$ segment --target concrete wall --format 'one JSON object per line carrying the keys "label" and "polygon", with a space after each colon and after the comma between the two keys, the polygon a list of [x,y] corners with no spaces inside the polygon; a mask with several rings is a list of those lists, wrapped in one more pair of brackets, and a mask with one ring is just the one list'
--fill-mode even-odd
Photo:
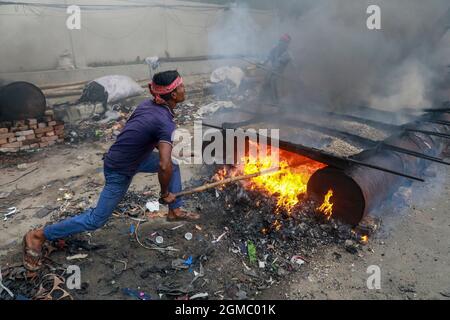
{"label": "concrete wall", "polygon": [[[84,68],[92,64],[129,62],[149,56],[166,56],[177,57],[209,55],[208,33],[215,28],[221,28],[218,24],[226,20],[230,12],[219,7],[206,9],[200,7],[206,5],[195,2],[185,2],[170,0],[153,1],[135,0],[131,1],[79,0],[73,2],[80,5],[115,4],[129,5],[146,3],[163,4],[170,6],[177,5],[200,6],[197,8],[175,7],[169,8],[153,7],[95,11],[83,9],[81,13],[81,30],[70,30],[66,28],[67,13],[63,9],[20,6],[0,6],[0,78],[8,78],[3,73],[10,73],[50,70],[57,68],[59,55],[66,50],[73,54],[76,68]],[[264,26],[271,22],[272,17],[269,12],[251,11],[252,18],[259,25]],[[24,0],[30,2],[64,3],[64,0]],[[245,53],[246,49],[237,47],[230,50],[239,53]],[[70,5],[72,1],[66,1]]]}
{"label": "concrete wall", "polygon": [[[135,65],[124,65],[89,68],[82,68],[68,71],[64,70],[50,70],[44,71],[22,72],[0,73],[0,83],[7,84],[16,81],[27,81],[39,86],[72,83],[91,80],[104,76],[117,74],[129,76],[136,80],[140,80],[150,78],[148,67],[143,64],[137,64]],[[247,65],[241,60],[236,60],[222,59],[220,60],[209,60],[186,62],[178,62],[164,63],[155,71],[163,71],[176,69],[184,76],[203,74],[212,72],[216,67],[229,65],[240,66]]]}

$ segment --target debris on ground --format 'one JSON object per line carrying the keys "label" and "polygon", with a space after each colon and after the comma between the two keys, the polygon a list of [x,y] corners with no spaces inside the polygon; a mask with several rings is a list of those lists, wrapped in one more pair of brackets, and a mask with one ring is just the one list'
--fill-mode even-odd
{"label": "debris on ground", "polygon": [[218,83],[225,82],[225,84],[228,84],[234,86],[234,88],[238,89],[245,75],[245,73],[239,67],[235,67],[225,66],[226,67],[221,67],[214,70],[211,74],[210,79],[211,83]]}

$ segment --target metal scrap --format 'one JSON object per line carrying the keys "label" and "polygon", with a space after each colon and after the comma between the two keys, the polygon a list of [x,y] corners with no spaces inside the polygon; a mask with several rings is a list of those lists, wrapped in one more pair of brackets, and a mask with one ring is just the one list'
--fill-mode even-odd
{"label": "metal scrap", "polygon": [[8,216],[9,217],[17,212],[17,208],[15,207],[11,207],[7,209],[8,211],[8,212],[4,214],[4,219],[2,220],[6,221],[8,220]]}

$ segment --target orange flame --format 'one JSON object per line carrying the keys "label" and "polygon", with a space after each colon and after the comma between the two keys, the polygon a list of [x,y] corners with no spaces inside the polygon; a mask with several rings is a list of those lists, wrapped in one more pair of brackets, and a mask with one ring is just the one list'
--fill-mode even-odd
{"label": "orange flame", "polygon": [[367,235],[363,235],[362,237],[361,235],[360,242],[363,244],[367,244],[368,242],[368,237]]}
{"label": "orange flame", "polygon": [[[291,213],[293,208],[301,201],[301,197],[307,193],[307,183],[314,172],[326,166],[321,163],[288,151],[268,147],[268,154],[274,152],[278,152],[279,156],[279,163],[275,163],[273,158],[269,155],[265,156],[258,155],[258,157],[251,156],[247,156],[242,159],[242,164],[236,168],[230,169],[223,168],[218,171],[213,178],[218,181],[225,179],[227,177],[232,177],[243,174],[247,175],[256,173],[279,167],[281,170],[255,177],[248,181],[241,182],[246,189],[262,192],[277,199],[276,214],[280,213],[281,210],[285,210],[288,214]],[[272,228],[277,230],[281,228],[281,222],[275,221]],[[269,230],[263,230],[264,233]]]}
{"label": "orange flame", "polygon": [[323,213],[327,218],[328,219],[330,219],[332,215],[333,203],[330,202],[330,199],[333,195],[333,190],[329,190],[327,194],[325,195],[324,200],[324,201],[321,206],[317,208],[317,210]]}
{"label": "orange flame", "polygon": [[[272,173],[259,176],[252,179],[246,186],[252,190],[256,190],[263,191],[269,195],[277,197],[277,206],[276,213],[283,209],[290,213],[295,205],[297,205],[300,201],[299,197],[306,194],[308,181],[312,174],[319,169],[325,166],[321,163],[309,159],[283,150],[279,150],[280,160],[279,166],[280,170]],[[270,169],[276,167],[277,165],[270,156],[254,158],[249,156],[243,159],[243,167],[242,169],[244,174],[251,174]]]}

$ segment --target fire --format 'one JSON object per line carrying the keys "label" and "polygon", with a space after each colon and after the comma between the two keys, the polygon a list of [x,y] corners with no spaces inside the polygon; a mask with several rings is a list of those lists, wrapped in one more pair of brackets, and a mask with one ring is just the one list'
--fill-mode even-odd
{"label": "fire", "polygon": [[330,202],[330,199],[333,195],[333,190],[329,190],[325,196],[324,199],[324,201],[321,206],[317,208],[317,210],[323,213],[327,218],[328,219],[330,219],[332,215],[333,203]]}
{"label": "fire", "polygon": [[363,244],[367,244],[368,242],[368,237],[367,235],[363,235],[362,237],[361,235],[360,242]]}
{"label": "fire", "polygon": [[[258,156],[257,158],[250,156],[243,157],[241,166],[230,169],[222,168],[214,175],[213,179],[217,181],[223,180],[228,177],[232,177],[257,173],[278,167],[280,170],[255,177],[247,181],[242,181],[243,186],[247,189],[265,193],[269,196],[275,197],[277,201],[275,213],[279,213],[283,210],[289,214],[295,206],[301,202],[302,196],[306,194],[307,190],[307,184],[313,173],[326,166],[325,165],[294,153],[279,149],[277,151],[279,155],[279,162],[276,164],[271,156]],[[276,230],[281,229],[281,222],[275,221],[272,228]]]}
{"label": "fire", "polygon": [[[269,195],[277,198],[277,206],[276,213],[283,209],[290,213],[295,205],[297,205],[300,201],[299,197],[306,194],[308,181],[313,173],[325,165],[309,159],[286,151],[280,150],[280,161],[278,165],[280,170],[273,173],[262,175],[254,178],[248,183],[247,187],[253,190],[263,191]],[[251,174],[277,167],[270,156],[262,157],[256,159],[249,156],[243,159],[243,165],[242,170],[244,174]]]}

